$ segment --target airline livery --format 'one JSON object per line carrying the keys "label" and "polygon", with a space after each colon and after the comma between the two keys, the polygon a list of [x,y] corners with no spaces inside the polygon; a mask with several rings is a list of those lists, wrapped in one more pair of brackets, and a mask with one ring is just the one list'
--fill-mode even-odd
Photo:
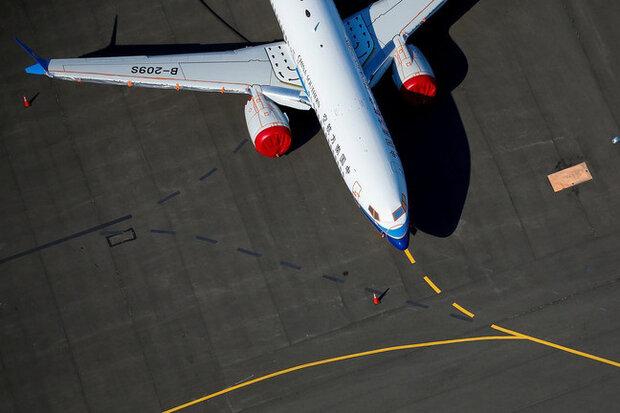
{"label": "airline livery", "polygon": [[297,109],[315,111],[344,181],[360,208],[379,233],[398,249],[405,250],[409,243],[409,216],[407,187],[400,159],[373,95],[371,89],[391,66],[393,79],[402,92],[433,97],[437,91],[434,76],[427,60],[415,46],[406,44],[407,38],[447,0],[381,0],[342,21],[332,0],[270,0],[284,37],[284,41],[224,52],[181,54],[157,56],[136,56],[54,59],[42,59],[23,43],[16,41],[37,62],[26,68],[26,72],[66,80],[116,84],[131,87],[150,87],[247,94],[250,98],[244,107],[249,134],[258,153],[270,157],[277,157],[287,153],[292,139],[287,116],[280,110],[279,105]]}

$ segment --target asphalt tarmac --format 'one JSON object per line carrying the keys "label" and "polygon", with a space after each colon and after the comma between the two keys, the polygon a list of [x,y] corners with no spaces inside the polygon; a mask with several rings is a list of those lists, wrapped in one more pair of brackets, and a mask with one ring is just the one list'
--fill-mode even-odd
{"label": "asphalt tarmac", "polygon": [[[279,160],[260,158],[248,140],[243,111],[245,97],[61,82],[27,75],[21,70],[32,62],[11,39],[15,34],[44,57],[72,57],[105,50],[118,14],[117,52],[126,54],[145,49],[163,51],[206,49],[199,45],[245,42],[213,15],[213,10],[251,42],[273,41],[281,36],[268,1],[41,1],[11,1],[2,5],[0,83],[0,412],[162,411],[261,376],[307,362],[393,346],[467,337],[505,336],[513,338],[410,348],[311,367],[236,389],[182,410],[223,412],[568,411],[617,411],[620,399],[620,329],[620,147],[610,140],[620,133],[620,3],[609,0],[452,1],[411,39],[427,54],[441,87],[435,103],[417,107],[403,101],[387,75],[375,91],[406,168],[415,231],[411,248],[415,264],[376,235],[356,207],[341,178],[312,113],[290,113],[296,149]],[[586,161],[594,180],[556,194],[552,191],[547,174]],[[583,352],[585,356],[493,329],[491,324]],[[389,289],[380,306],[372,304],[372,291]],[[365,2],[339,2],[344,15]],[[35,97],[29,109],[21,107],[21,96]],[[423,277],[442,291],[437,294]]]}

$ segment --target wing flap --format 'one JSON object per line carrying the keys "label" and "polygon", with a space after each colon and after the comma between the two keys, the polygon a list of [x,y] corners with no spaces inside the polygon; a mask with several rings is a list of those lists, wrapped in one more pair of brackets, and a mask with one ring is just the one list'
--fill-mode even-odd
{"label": "wing flap", "polygon": [[70,80],[168,88],[184,88],[208,91],[222,91],[234,93],[246,93],[252,84],[273,85],[271,65],[263,49],[253,47],[230,52],[156,56],[139,56],[65,59],[51,59],[48,69],[50,76]]}

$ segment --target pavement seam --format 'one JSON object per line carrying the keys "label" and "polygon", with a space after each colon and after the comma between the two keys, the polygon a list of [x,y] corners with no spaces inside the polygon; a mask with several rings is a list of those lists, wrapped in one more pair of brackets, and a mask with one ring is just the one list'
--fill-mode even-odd
{"label": "pavement seam", "polygon": [[[146,355],[143,342],[140,337],[136,328],[132,307],[125,283],[119,270],[112,250],[108,249],[107,254],[114,269],[116,284],[125,305],[125,311],[131,323],[131,329],[136,345],[138,345],[144,368],[150,379],[152,388],[158,403],[161,407],[161,401],[154,376]],[[53,82],[56,95],[57,103],[61,111],[66,130],[70,131],[66,114],[64,109],[60,101],[59,83]],[[135,124],[135,122],[130,110],[128,110],[127,115],[130,121],[131,126],[136,133],[136,136],[140,136]],[[93,202],[94,209],[98,212],[90,186],[88,186],[88,180],[85,179],[89,193]],[[152,169],[146,157],[140,139],[139,142],[143,157],[152,173]],[[121,99],[129,109],[130,106],[124,94],[121,91]],[[81,159],[77,153],[76,153],[82,173],[86,176]],[[91,8],[90,10],[94,22],[98,23]],[[73,133],[69,133],[71,141],[75,145]]]}
{"label": "pavement seam", "polygon": [[537,406],[549,401],[557,399],[565,395],[572,393],[577,390],[581,390],[601,381],[606,381],[616,376],[609,374],[597,377],[591,380],[587,383],[582,385],[572,387],[568,389],[554,394],[548,397],[543,398],[522,407],[517,408],[512,412],[519,412],[531,409],[532,407]]}
{"label": "pavement seam", "polygon": [[[196,294],[196,290],[191,276],[187,268],[186,262],[176,237],[174,237],[175,248],[182,265],[182,272],[185,276],[195,303],[197,312],[200,318],[207,341],[209,358],[213,366],[217,366],[216,375],[221,383],[226,383],[220,362],[215,353],[212,339],[203,313],[201,304]],[[159,2],[160,8],[173,39],[176,39],[176,35],[168,18],[164,6]],[[153,171],[150,164],[146,158],[142,144],[140,139],[139,144],[146,161],[152,174]],[[169,223],[173,222],[167,210],[164,210],[163,213]],[[135,123],[133,117],[130,113],[131,122],[135,130]],[[163,408],[163,403],[159,399],[160,408]],[[198,102],[193,92],[192,97]],[[201,111],[197,111],[200,116]],[[154,182],[154,183],[158,189],[158,185]],[[154,181],[154,175],[152,175]],[[218,159],[219,161],[219,152]]]}
{"label": "pavement seam", "polygon": [[[36,254],[38,260],[42,268],[57,316],[62,334],[66,343],[69,356],[71,363],[76,375],[84,405],[89,412],[93,410],[87,400],[82,379],[68,335],[66,331],[64,321],[58,303],[57,299],[50,280],[48,272],[41,254]],[[15,184],[20,197],[22,206],[27,212],[26,204],[21,187],[19,185],[13,164],[8,150],[2,139],[2,143],[8,156],[8,161]],[[34,36],[38,37],[36,30],[36,25],[32,25],[32,20],[24,3],[20,3],[23,12],[30,24],[31,29]],[[32,238],[36,242],[36,234],[33,228],[31,220],[28,214],[24,213]],[[49,87],[56,92],[54,86]]]}
{"label": "pavement seam", "polygon": [[537,256],[534,249],[528,233],[516,207],[514,199],[509,189],[505,178],[497,159],[497,152],[490,143],[485,129],[476,112],[471,105],[466,88],[463,91],[463,96],[467,104],[470,108],[470,112],[475,121],[493,161],[499,177],[502,183],[503,189],[511,204],[514,215],[518,222],[522,233],[526,240],[527,241],[532,260],[536,260]]}
{"label": "pavement seam", "polygon": [[576,41],[580,48],[588,64],[592,77],[595,81],[598,87],[598,89],[611,118],[614,122],[617,130],[619,125],[618,121],[614,112],[610,109],[613,105],[610,104],[605,93],[602,92],[607,88],[603,88],[602,83],[596,71],[592,68],[591,59],[587,51],[587,49],[584,45],[579,34],[580,30],[576,23],[579,19],[575,18],[575,13],[572,6],[568,4],[565,0],[559,0],[563,7],[561,7],[565,10],[568,21],[577,34],[577,38]]}
{"label": "pavement seam", "polygon": [[9,378],[9,372],[4,363],[4,360],[2,356],[2,352],[0,350],[0,371],[7,374],[0,374],[2,376],[5,383],[5,388],[6,388],[15,412],[19,411],[17,407],[17,400],[14,393],[12,384]]}

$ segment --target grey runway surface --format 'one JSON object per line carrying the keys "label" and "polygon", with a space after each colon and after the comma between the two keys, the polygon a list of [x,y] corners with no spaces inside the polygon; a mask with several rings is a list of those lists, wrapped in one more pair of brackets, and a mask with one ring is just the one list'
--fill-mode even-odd
{"label": "grey runway surface", "polygon": [[[388,75],[375,90],[406,168],[416,233],[412,238],[414,265],[375,234],[348,194],[313,115],[290,112],[297,149],[277,160],[261,158],[247,140],[242,97],[71,83],[26,75],[22,70],[32,62],[11,39],[15,34],[44,57],[74,57],[104,48],[110,38],[114,16],[118,15],[117,42],[125,53],[136,49],[126,45],[157,45],[243,42],[198,0],[156,1],[9,1],[3,4],[0,31],[0,104],[0,412],[163,411],[240,382],[306,362],[390,346],[457,338],[501,335],[491,324],[620,362],[620,145],[612,145],[611,136],[620,135],[620,3],[612,0],[452,1],[412,39],[429,57],[441,87],[440,99],[431,106],[415,107],[402,102]],[[495,340],[404,350],[310,368],[238,389],[183,410],[223,412],[356,411],[613,411],[620,403],[620,368],[527,340]],[[250,41],[272,41],[282,36],[267,0],[204,1]],[[552,191],[546,175],[585,160],[594,180],[557,194]],[[379,306],[373,305],[371,291],[390,290]],[[23,109],[20,97],[37,95],[31,108]],[[364,2],[339,2],[344,14]],[[456,302],[476,315],[470,319],[451,305]],[[437,295],[423,279],[426,274],[442,291]]]}

